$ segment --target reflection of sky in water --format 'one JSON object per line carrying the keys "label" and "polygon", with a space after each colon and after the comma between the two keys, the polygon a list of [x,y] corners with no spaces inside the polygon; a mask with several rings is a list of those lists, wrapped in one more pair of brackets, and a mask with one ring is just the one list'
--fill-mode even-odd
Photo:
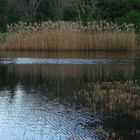
{"label": "reflection of sky in water", "polygon": [[94,139],[99,139],[96,132],[94,128],[91,129],[85,128],[86,124],[91,122],[93,123],[100,122],[100,121],[97,116],[93,116],[92,114],[88,113],[83,113],[76,111],[72,108],[65,106],[61,104],[56,100],[51,101],[47,97],[37,93],[37,91],[25,91],[19,84],[16,89],[17,90],[13,92],[5,91],[0,91],[0,139],[7,140],[19,140],[25,138],[34,138],[38,140],[50,140],[55,139],[53,140],[61,139],[66,140],[71,137],[78,138],[78,137]]}
{"label": "reflection of sky in water", "polygon": [[56,58],[14,58],[16,59],[12,58],[1,58],[1,63],[6,64],[14,63],[15,64],[134,64],[135,62],[135,60],[131,59],[76,59],[66,58],[68,59],[64,58],[58,58],[60,59]]}

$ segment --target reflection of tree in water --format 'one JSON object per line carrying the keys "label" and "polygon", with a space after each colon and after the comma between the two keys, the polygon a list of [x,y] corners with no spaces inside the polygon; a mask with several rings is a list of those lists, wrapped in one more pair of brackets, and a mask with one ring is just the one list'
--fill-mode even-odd
{"label": "reflection of tree in water", "polygon": [[16,75],[14,74],[16,73],[11,72],[13,73],[9,72],[8,73],[8,69],[6,65],[0,65],[0,81],[1,91],[3,89],[7,89],[11,90],[12,93],[15,89],[18,82],[18,79]]}
{"label": "reflection of tree in water", "polygon": [[[140,135],[140,86],[136,83],[138,82],[131,81],[128,81],[124,82],[112,82],[92,83],[87,84],[88,89],[79,91],[74,91],[75,95],[77,99],[80,104],[80,110],[82,111],[86,111],[88,110],[93,112],[97,114],[104,114],[105,118],[104,119],[104,127],[100,125],[99,126],[100,131],[105,135],[112,138],[113,139],[118,139],[121,137],[126,140],[130,139],[137,139]],[[84,100],[84,101],[78,96],[81,95]],[[106,127],[106,132],[105,130]]]}

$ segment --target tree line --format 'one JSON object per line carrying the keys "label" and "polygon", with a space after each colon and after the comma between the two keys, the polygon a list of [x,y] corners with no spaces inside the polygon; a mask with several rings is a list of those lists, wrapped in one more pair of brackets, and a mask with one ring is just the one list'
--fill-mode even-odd
{"label": "tree line", "polygon": [[125,23],[134,23],[137,28],[139,28],[140,26],[140,0],[0,0],[0,28],[2,31],[6,31],[6,27],[7,23],[16,23],[20,21],[31,22],[38,22],[50,20],[54,21],[58,20],[71,21],[81,21],[85,23],[86,25],[89,21],[102,20],[103,20],[115,22],[120,24]]}

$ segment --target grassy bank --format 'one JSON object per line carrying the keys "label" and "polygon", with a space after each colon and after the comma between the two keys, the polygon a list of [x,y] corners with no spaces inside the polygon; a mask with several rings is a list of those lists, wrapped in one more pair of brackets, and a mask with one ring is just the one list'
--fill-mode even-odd
{"label": "grassy bank", "polygon": [[35,23],[33,24],[29,24],[20,22],[17,24],[9,25],[6,40],[1,42],[0,48],[4,50],[39,50],[60,51],[62,50],[67,51],[88,50],[135,50],[136,44],[136,35],[133,28],[133,25],[124,25],[120,26],[116,24],[110,23],[108,23],[104,21],[100,22],[96,22],[90,23],[86,26],[85,27],[82,23],[66,22],[58,21],[60,22],[55,22],[47,21],[49,22],[44,22],[40,24]]}

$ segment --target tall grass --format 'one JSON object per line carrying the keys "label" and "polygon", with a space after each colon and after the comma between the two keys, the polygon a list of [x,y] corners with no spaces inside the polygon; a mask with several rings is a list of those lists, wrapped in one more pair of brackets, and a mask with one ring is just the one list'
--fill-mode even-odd
{"label": "tall grass", "polygon": [[59,51],[64,50],[68,51],[83,50],[135,50],[136,44],[136,35],[134,31],[133,26],[132,24],[128,25],[122,25],[120,26],[116,24],[110,23],[105,22],[105,21],[89,23],[85,26],[81,23],[69,22],[65,22],[61,21],[55,22],[47,21],[49,22],[43,22],[40,24],[35,23],[33,24],[29,24],[21,22],[17,23],[19,24],[8,25],[8,29],[7,38],[5,42],[1,46],[2,49],[9,50],[42,50]]}
{"label": "tall grass", "polygon": [[0,33],[0,44],[2,44],[5,40],[6,37],[4,33]]}

